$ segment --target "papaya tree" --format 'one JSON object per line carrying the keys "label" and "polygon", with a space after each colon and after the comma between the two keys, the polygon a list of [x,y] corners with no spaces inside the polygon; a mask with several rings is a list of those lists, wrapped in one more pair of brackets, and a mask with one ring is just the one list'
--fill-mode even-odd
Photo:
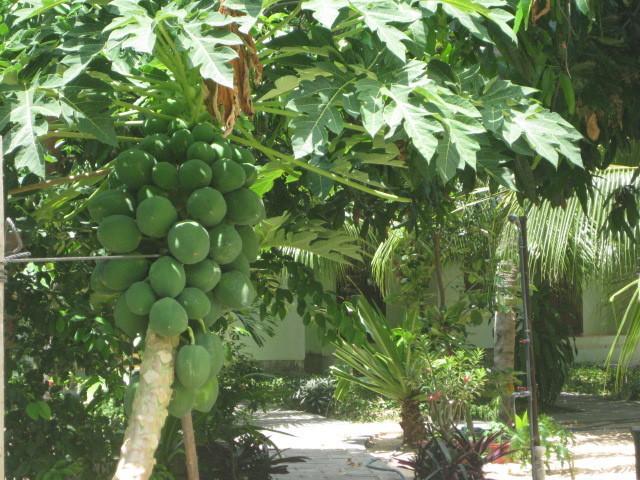
{"label": "papaya tree", "polygon": [[[114,304],[114,323],[127,335],[144,338],[142,361],[116,478],[149,478],[153,468],[155,451],[167,411],[180,416],[194,407],[206,410],[214,400],[221,345],[206,329],[224,313],[250,306],[256,294],[247,274],[258,248],[252,228],[267,212],[282,216],[283,203],[298,214],[308,206],[288,201],[297,191],[312,192],[314,207],[342,201],[351,216],[376,199],[377,211],[392,210],[391,218],[401,219],[415,210],[429,210],[433,193],[462,183],[469,190],[479,178],[535,197],[549,195],[548,178],[558,179],[562,196],[581,186],[571,181],[583,168],[576,131],[566,121],[537,103],[532,89],[501,79],[499,69],[483,61],[496,38],[516,44],[507,2],[386,0],[377,2],[347,0],[286,2],[250,0],[200,1],[190,0],[32,1],[3,4],[0,54],[4,95],[0,109],[0,129],[7,138],[3,146],[20,192],[69,183],[63,200],[88,210],[104,253],[137,257],[98,263],[92,277],[93,301]],[[89,166],[70,163],[67,154],[78,143],[95,149],[98,160]],[[269,197],[279,199],[279,205],[270,208]],[[264,80],[254,96],[250,87]]]}

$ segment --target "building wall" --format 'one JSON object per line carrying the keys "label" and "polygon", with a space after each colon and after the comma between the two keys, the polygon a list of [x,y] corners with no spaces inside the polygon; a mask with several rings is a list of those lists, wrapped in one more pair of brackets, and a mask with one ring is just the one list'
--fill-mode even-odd
{"label": "building wall", "polygon": [[[249,338],[245,340],[245,351],[254,358],[277,369],[284,368],[313,371],[319,371],[326,368],[331,362],[331,346],[323,343],[315,325],[304,326],[301,318],[296,313],[295,305],[292,305],[285,319],[276,329],[276,336],[266,339],[264,347],[259,347]],[[578,350],[576,359],[577,363],[603,363],[606,359],[615,334],[616,328],[608,298],[609,294],[598,283],[594,282],[583,286],[583,335],[575,339]],[[480,325],[472,326],[468,329],[470,343],[482,348],[493,348],[493,321],[487,321]],[[444,266],[443,273],[447,300],[455,299],[463,286],[463,279],[460,269],[454,264]],[[387,306],[387,316],[395,326],[399,323],[404,310],[402,305],[391,304]],[[640,350],[633,359],[633,364],[640,364]],[[425,295],[435,295],[432,290]]]}
{"label": "building wall", "polygon": [[264,338],[264,346],[258,346],[251,337],[243,337],[244,352],[256,360],[262,362],[272,370],[303,370],[306,353],[306,330],[301,318],[297,313],[295,304],[290,307],[286,316],[281,322],[275,326],[275,336]]}

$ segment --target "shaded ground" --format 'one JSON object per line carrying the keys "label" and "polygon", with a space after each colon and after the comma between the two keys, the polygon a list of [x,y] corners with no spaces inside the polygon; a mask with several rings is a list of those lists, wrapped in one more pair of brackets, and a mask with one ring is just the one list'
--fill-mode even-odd
{"label": "shaded ground", "polygon": [[329,419],[320,416],[302,412],[277,410],[258,416],[257,423],[262,426],[279,432],[266,432],[280,449],[285,449],[284,456],[304,455],[310,458],[305,463],[289,465],[289,475],[275,476],[277,480],[325,480],[342,479],[365,480],[401,480],[405,478],[401,473],[393,471],[386,463],[375,458],[366,451],[365,443],[371,438],[383,432],[397,436],[401,433],[397,422],[354,423]]}
{"label": "shaded ground", "polygon": [[[274,478],[280,479],[301,480],[355,479],[364,480],[400,480],[411,477],[409,472],[394,468],[393,458],[410,455],[400,450],[400,429],[397,423],[391,421],[370,423],[353,423],[328,419],[320,416],[294,411],[273,411],[259,417],[257,422],[266,428],[278,430],[282,433],[269,433],[280,449],[287,449],[284,455],[303,455],[311,457],[306,463],[290,465],[290,474]],[[588,395],[566,395],[562,396],[553,417],[575,433],[576,443],[571,448],[574,455],[573,473],[553,462],[546,478],[553,480],[565,479],[588,480],[635,480],[635,460],[633,444],[629,430],[632,425],[640,425],[640,402],[630,401],[611,401]],[[517,464],[488,465],[486,470],[490,478],[497,480],[521,479],[530,478],[530,471]]]}

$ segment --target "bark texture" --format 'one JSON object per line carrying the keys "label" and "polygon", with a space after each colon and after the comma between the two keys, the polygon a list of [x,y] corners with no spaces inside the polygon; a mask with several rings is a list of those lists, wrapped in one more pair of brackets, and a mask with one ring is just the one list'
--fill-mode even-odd
{"label": "bark texture", "polygon": [[438,294],[438,306],[440,309],[444,309],[446,304],[445,289],[443,275],[441,253],[441,248],[440,233],[436,231],[433,235],[434,257],[435,277],[437,286]]}
{"label": "bark texture", "polygon": [[121,449],[121,456],[113,480],[146,480],[151,476],[155,463],[155,453],[160,440],[162,428],[164,424],[168,413],[167,408],[171,398],[174,375],[174,364],[175,350],[178,343],[178,337],[161,337],[148,330],[146,337],[142,363],[140,370],[140,382],[134,400],[131,413]]}
{"label": "bark texture", "polygon": [[194,428],[193,427],[192,414],[190,412],[181,418],[181,423],[185,449],[185,459],[188,480],[199,480],[199,469],[196,445]]}
{"label": "bark texture", "polygon": [[517,288],[518,272],[517,266],[513,262],[505,261],[499,263],[496,272],[496,309],[494,317],[494,370],[501,374],[500,405],[500,419],[507,424],[513,424],[512,394],[514,390],[513,375],[515,364],[516,318],[514,307],[518,292]]}
{"label": "bark texture", "polygon": [[420,405],[418,401],[411,399],[405,400],[401,403],[401,419],[400,424],[403,431],[403,443],[410,446],[416,446],[422,441],[426,440],[427,432],[424,419],[420,410]]}

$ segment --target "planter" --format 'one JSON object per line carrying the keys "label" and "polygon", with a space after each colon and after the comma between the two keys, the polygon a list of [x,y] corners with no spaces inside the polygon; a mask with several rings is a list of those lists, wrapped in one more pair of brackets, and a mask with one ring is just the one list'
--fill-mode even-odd
{"label": "planter", "polygon": [[509,453],[511,453],[510,446],[510,442],[493,442],[489,444],[489,455],[498,457],[490,463],[500,464],[509,463],[511,460]]}

